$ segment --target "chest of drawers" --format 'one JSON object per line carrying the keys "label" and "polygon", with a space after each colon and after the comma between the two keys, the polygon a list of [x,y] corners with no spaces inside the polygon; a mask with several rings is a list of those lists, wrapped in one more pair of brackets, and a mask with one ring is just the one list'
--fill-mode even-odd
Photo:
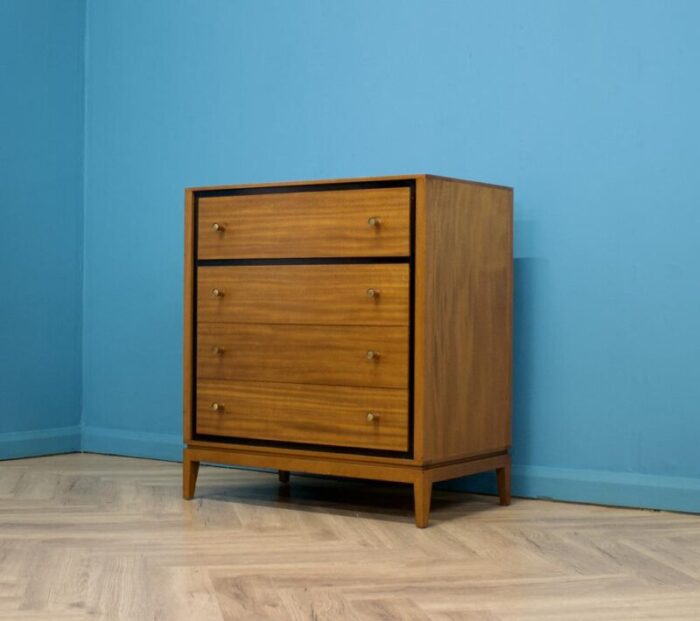
{"label": "chest of drawers", "polygon": [[512,286],[512,189],[504,187],[424,175],[395,177],[187,189],[185,212],[184,432],[183,493],[188,500],[194,495],[200,461],[276,469],[285,483],[291,471],[412,483],[417,526],[427,527],[432,483],[486,470],[496,470],[501,504],[510,500]]}

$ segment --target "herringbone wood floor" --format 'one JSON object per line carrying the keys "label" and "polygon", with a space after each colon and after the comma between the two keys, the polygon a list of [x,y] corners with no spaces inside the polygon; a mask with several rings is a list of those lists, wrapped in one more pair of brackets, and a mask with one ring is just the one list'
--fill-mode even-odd
{"label": "herringbone wood floor", "polygon": [[181,501],[180,464],[84,454],[0,462],[0,619],[75,621],[87,619],[187,621],[292,620],[565,620],[700,619],[700,517],[696,516],[515,499],[512,507],[499,507],[495,498],[436,491],[430,529],[415,529],[411,515],[412,491],[407,487],[293,476],[288,493],[272,474],[203,466],[195,501]]}

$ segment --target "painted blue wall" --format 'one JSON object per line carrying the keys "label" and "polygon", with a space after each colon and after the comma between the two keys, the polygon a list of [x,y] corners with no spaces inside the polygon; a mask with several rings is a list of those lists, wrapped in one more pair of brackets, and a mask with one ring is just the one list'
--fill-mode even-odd
{"label": "painted blue wall", "polygon": [[83,171],[83,110],[85,9],[84,0],[0,0],[0,176],[3,193],[0,217],[0,458],[74,450],[80,447],[81,385],[81,291]]}
{"label": "painted blue wall", "polygon": [[512,185],[516,188],[515,492],[594,501],[700,510],[700,382],[697,375],[700,352],[700,262],[697,257],[700,207],[695,180],[700,162],[700,40],[697,36],[700,4],[694,1],[485,2],[449,1],[311,1],[94,0],[88,3],[84,321],[84,448],[177,458],[180,451],[183,187],[194,185],[417,172],[430,172]]}

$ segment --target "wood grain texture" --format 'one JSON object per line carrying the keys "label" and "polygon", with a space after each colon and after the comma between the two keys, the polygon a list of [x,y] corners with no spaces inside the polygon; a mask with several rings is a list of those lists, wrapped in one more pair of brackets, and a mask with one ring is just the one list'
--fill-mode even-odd
{"label": "wood grain texture", "polygon": [[[199,268],[197,344],[198,428],[204,435],[281,441],[344,446],[349,451],[339,457],[321,451],[280,448],[265,450],[189,438],[188,456],[193,463],[206,458],[216,462],[345,476],[363,476],[418,483],[415,508],[417,525],[428,525],[429,489],[434,482],[491,469],[497,470],[502,501],[509,499],[512,306],[512,190],[499,186],[423,175],[383,179],[412,179],[415,183],[415,230],[410,231],[410,188],[354,189],[289,192],[199,198],[199,258],[308,258],[408,256],[411,232],[415,240],[414,300],[409,300],[408,265],[282,265],[208,266]],[[392,458],[351,453],[353,448],[405,447],[408,430],[398,426],[392,434],[366,439],[351,395],[395,388],[404,395],[407,388],[413,389],[413,456]],[[228,418],[209,409],[223,395],[238,415]],[[382,295],[367,305],[366,289],[380,289]],[[408,329],[413,329],[413,360],[409,361]],[[219,395],[202,389],[207,382],[218,385]],[[370,216],[380,218],[380,227],[367,227]],[[409,303],[414,302],[413,326],[408,325]],[[367,277],[380,279],[383,285],[367,285]],[[408,374],[410,361],[414,369],[410,388]],[[368,359],[367,352],[378,352],[378,358]],[[362,216],[362,234],[358,228],[358,213]],[[213,289],[224,295],[210,296]]]}
{"label": "wood grain texture", "polygon": [[[221,379],[395,388],[407,388],[408,372],[408,330],[404,327],[276,325],[270,324],[200,324],[198,328],[197,373],[199,379]],[[370,361],[367,357],[367,351],[377,352],[378,356]],[[224,353],[213,353],[216,346]]]}
{"label": "wood grain texture", "polygon": [[[230,258],[360,257],[379,256],[408,256],[410,248],[410,195],[408,187],[375,189],[224,196],[199,198],[198,257],[205,259]],[[376,216],[382,223],[378,226],[369,226],[368,219]],[[224,227],[223,231],[212,230],[214,223]]]}
{"label": "wood grain texture", "polygon": [[197,500],[181,501],[180,464],[86,454],[76,454],[0,462],[0,618],[4,621],[215,621],[279,619],[301,621],[383,621],[390,620],[472,621],[697,621],[700,601],[700,516],[516,499],[510,507],[498,507],[498,498],[433,489],[430,529],[416,530],[411,513],[413,501],[411,486],[293,475],[290,487],[278,485],[276,470],[270,473],[201,466]]}
{"label": "wood grain texture", "polygon": [[[266,265],[199,267],[198,272],[198,322],[273,323],[360,325],[409,325],[409,266],[405,264],[357,264],[353,265]],[[216,297],[211,294],[213,288],[224,294]],[[368,289],[379,293],[373,297],[368,296]]]}
{"label": "wood grain texture", "polygon": [[[224,436],[400,451],[408,450],[408,395],[406,389],[373,389],[367,388],[222,381],[200,381],[198,385],[197,404],[197,433]],[[374,421],[368,421],[367,413],[373,413]],[[216,412],[211,407],[215,402],[217,406]]]}
{"label": "wood grain texture", "polygon": [[192,499],[194,495],[197,481],[200,464],[200,462],[192,460],[188,452],[184,450],[183,455],[183,498],[187,500]]}
{"label": "wood grain texture", "polygon": [[192,191],[187,190],[185,194],[184,250],[183,331],[183,436],[184,442],[188,442],[192,437],[192,378],[195,371],[192,367],[193,353],[193,311],[195,302],[194,273],[194,196]]}
{"label": "wood grain texture", "polygon": [[[313,453],[283,454],[273,447],[253,446],[229,444],[226,448],[214,448],[205,444],[201,446],[188,446],[185,450],[185,461],[219,463],[258,468],[295,471],[301,473],[363,478],[394,482],[403,482],[422,485],[430,484],[476,473],[500,468],[510,463],[510,455],[503,453],[427,467],[410,464],[401,464],[396,461],[377,462],[365,461],[352,454],[339,453],[331,457],[325,458]],[[422,506],[417,507],[420,512]]]}
{"label": "wood grain texture", "polygon": [[[314,448],[291,448],[287,446],[281,445],[275,448],[276,455],[283,457],[299,457],[320,459],[332,461],[351,459],[361,463],[397,465],[416,466],[420,465],[417,460],[408,456],[391,456],[355,453],[351,448],[341,452],[334,449]],[[240,446],[230,442],[211,440],[213,439],[200,440],[195,437],[187,445],[192,448],[211,448],[225,451]],[[242,448],[252,448],[249,444]],[[257,447],[262,449],[265,447]]]}
{"label": "wood grain texture", "polygon": [[509,458],[508,462],[496,470],[498,487],[499,492],[500,504],[506,506],[511,504],[511,464]]}
{"label": "wood grain texture", "polygon": [[360,183],[404,180],[402,181],[424,181],[428,179],[434,179],[451,181],[473,185],[511,190],[511,188],[507,186],[474,180],[469,180],[453,177],[422,173],[410,174],[383,176],[322,179],[277,181],[270,182],[239,184],[230,184],[211,186],[201,186],[186,189],[190,191],[217,190],[215,191],[258,188],[270,188],[324,185],[339,183]]}
{"label": "wood grain texture", "polygon": [[322,458],[310,451],[306,454],[300,453],[291,455],[281,453],[270,447],[230,445],[226,448],[213,448],[209,446],[190,446],[185,449],[187,456],[193,461],[257,468],[266,468],[276,470],[287,470],[300,473],[372,479],[393,482],[413,483],[423,472],[420,467],[400,465],[397,463],[364,461],[351,454],[338,454],[333,458]]}
{"label": "wood grain texture", "polygon": [[413,448],[414,457],[418,463],[425,463],[425,426],[426,422],[424,406],[425,402],[425,382],[426,372],[425,349],[426,342],[425,311],[426,270],[424,266],[425,254],[427,183],[425,177],[416,179],[414,226],[414,259],[413,280],[414,284],[413,299],[413,391],[413,417],[414,421]]}
{"label": "wood grain texture", "polygon": [[467,459],[456,460],[446,463],[428,466],[422,468],[423,475],[431,482],[437,482],[444,481],[474,474],[481,472],[500,469],[510,464],[511,456],[504,452]]}
{"label": "wood grain texture", "polygon": [[424,229],[420,238],[420,254],[417,260],[423,298],[415,301],[423,309],[423,376],[416,381],[423,381],[423,455],[426,462],[446,460],[466,455],[507,448],[511,442],[512,275],[512,192],[506,189],[428,178],[426,199],[417,220]]}
{"label": "wood grain texture", "polygon": [[418,476],[413,484],[414,494],[414,507],[415,523],[418,528],[426,528],[429,523],[429,517],[432,493],[432,482],[428,477],[422,476]]}

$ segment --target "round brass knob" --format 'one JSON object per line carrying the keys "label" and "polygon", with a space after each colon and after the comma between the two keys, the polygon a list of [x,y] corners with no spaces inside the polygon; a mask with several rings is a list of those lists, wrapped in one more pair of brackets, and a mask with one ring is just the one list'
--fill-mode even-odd
{"label": "round brass knob", "polygon": [[213,223],[212,225],[212,229],[217,232],[222,232],[226,230],[226,229],[225,225],[218,223]]}
{"label": "round brass knob", "polygon": [[211,295],[214,297],[221,297],[224,295],[223,291],[217,288],[215,288],[211,290]]}
{"label": "round brass knob", "polygon": [[215,402],[211,404],[211,409],[216,412],[220,412],[220,411],[224,410],[224,405],[221,403]]}
{"label": "round brass knob", "polygon": [[367,359],[370,360],[375,360],[379,358],[379,353],[375,351],[369,350],[366,355]]}
{"label": "round brass knob", "polygon": [[368,298],[378,298],[380,294],[380,291],[372,288],[368,288],[366,292]]}
{"label": "round brass knob", "polygon": [[218,346],[213,346],[211,349],[212,353],[216,355],[220,355],[224,353],[224,349]]}
{"label": "round brass knob", "polygon": [[378,421],[379,417],[377,414],[370,412],[368,412],[367,415],[367,421],[370,422],[374,422]]}
{"label": "round brass knob", "polygon": [[368,219],[368,225],[372,227],[379,227],[381,224],[381,220],[379,217],[373,216]]}

